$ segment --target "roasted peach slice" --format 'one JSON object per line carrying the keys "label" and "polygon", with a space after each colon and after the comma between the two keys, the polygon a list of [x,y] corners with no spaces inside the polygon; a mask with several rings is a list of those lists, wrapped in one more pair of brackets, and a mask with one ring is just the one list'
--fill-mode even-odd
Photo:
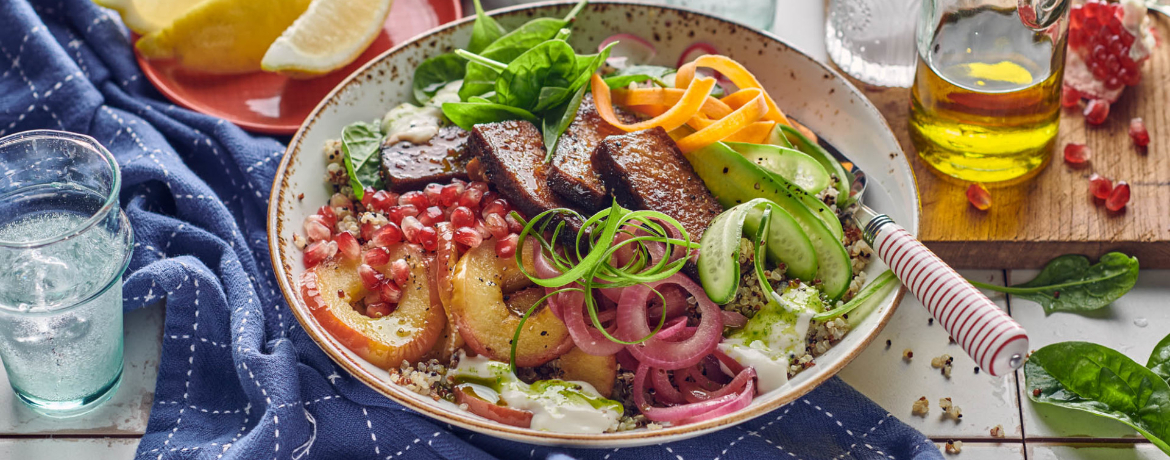
{"label": "roasted peach slice", "polygon": [[377,319],[366,316],[355,309],[350,303],[366,296],[367,292],[362,283],[357,269],[359,261],[337,260],[319,265],[303,274],[301,280],[301,295],[313,315],[323,328],[344,345],[374,365],[385,369],[399,367],[403,360],[414,363],[435,345],[446,325],[446,317],[438,301],[432,301],[432,292],[429,286],[428,271],[420,253],[405,244],[389,248],[391,260],[404,259],[410,264],[411,276],[402,290],[402,296],[395,310],[388,315]]}
{"label": "roasted peach slice", "polygon": [[[453,293],[450,312],[454,316],[458,330],[469,347],[478,354],[497,361],[508,362],[510,358],[511,343],[522,314],[544,296],[542,288],[524,288],[532,285],[518,268],[513,257],[500,258],[495,254],[495,240],[488,240],[476,248],[470,249],[458,262],[452,277]],[[531,367],[541,365],[567,352],[574,345],[566,327],[548,308],[541,306],[526,321],[517,343],[516,364],[522,367]]]}
{"label": "roasted peach slice", "polygon": [[561,373],[559,377],[563,380],[573,380],[586,382],[593,386],[603,397],[607,398],[611,396],[617,372],[616,359],[614,355],[604,356],[597,356],[586,353],[575,347],[560,357],[560,369]]}

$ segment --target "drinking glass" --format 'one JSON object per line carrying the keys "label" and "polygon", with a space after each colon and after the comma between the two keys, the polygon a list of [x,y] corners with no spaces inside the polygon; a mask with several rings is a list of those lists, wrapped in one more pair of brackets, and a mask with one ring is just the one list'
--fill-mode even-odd
{"label": "drinking glass", "polygon": [[121,277],[128,264],[133,247],[132,229],[119,206],[120,172],[113,156],[91,137],[69,133],[43,130],[20,133],[0,138],[0,268],[0,354],[11,385],[18,399],[39,413],[51,416],[70,416],[89,411],[112,396],[120,383],[123,367],[122,291]]}
{"label": "drinking glass", "polygon": [[777,0],[665,0],[665,4],[685,7],[705,12],[761,30],[770,30],[774,22],[776,11]]}
{"label": "drinking glass", "polygon": [[[923,0],[917,38],[917,70],[912,92],[910,123],[911,138],[923,161],[946,178],[997,185],[1011,184],[1034,176],[1050,160],[1059,124],[1060,101],[1067,37],[1068,0],[1037,0],[1034,6],[1030,0]],[[1030,20],[1025,24],[1017,10],[1019,2],[1028,7],[1020,12]]]}
{"label": "drinking glass", "polygon": [[918,15],[921,0],[831,0],[825,27],[825,44],[828,55],[838,67],[848,74],[868,84],[891,87],[909,87],[914,78],[915,66],[915,19]]}

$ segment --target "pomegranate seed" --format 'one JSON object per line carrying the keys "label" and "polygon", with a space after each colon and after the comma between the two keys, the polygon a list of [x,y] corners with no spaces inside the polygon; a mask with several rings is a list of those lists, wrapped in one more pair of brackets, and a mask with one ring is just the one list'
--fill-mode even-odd
{"label": "pomegranate seed", "polygon": [[433,252],[437,249],[438,241],[438,237],[437,232],[433,226],[425,226],[419,231],[418,240],[425,250]]}
{"label": "pomegranate seed", "polygon": [[384,301],[382,300],[380,292],[376,291],[369,291],[363,300],[365,305],[369,308],[368,306],[378,303],[384,303]]}
{"label": "pomegranate seed", "polygon": [[453,205],[458,201],[459,197],[464,191],[465,187],[464,183],[458,182],[460,183],[454,183],[443,186],[440,196],[440,203],[444,206],[449,206]]}
{"label": "pomegranate seed", "polygon": [[1089,179],[1090,181],[1090,191],[1094,197],[1104,200],[1109,196],[1113,189],[1112,181],[1096,174],[1092,174]]}
{"label": "pomegranate seed", "polygon": [[1109,103],[1100,99],[1093,99],[1088,103],[1083,112],[1087,122],[1091,124],[1098,125],[1103,123],[1108,115],[1109,111]]}
{"label": "pomegranate seed", "polygon": [[424,188],[423,192],[427,199],[430,206],[435,206],[441,204],[441,192],[443,188],[443,185],[436,183],[430,183]]}
{"label": "pomegranate seed", "polygon": [[351,210],[353,205],[351,200],[347,197],[339,193],[336,193],[331,196],[329,205],[334,208],[348,209]]}
{"label": "pomegranate seed", "polygon": [[515,218],[509,213],[505,216],[505,220],[509,226],[509,230],[514,233],[519,233],[523,230],[524,226],[520,221]]}
{"label": "pomegranate seed", "polygon": [[484,201],[487,205],[484,205],[482,213],[485,217],[490,214],[497,214],[501,216],[505,215],[510,211],[510,207],[506,201],[497,199],[492,201]]}
{"label": "pomegranate seed", "polygon": [[1117,212],[1126,207],[1127,204],[1130,198],[1130,186],[1124,181],[1119,181],[1109,195],[1105,202],[1106,208],[1111,211]]}
{"label": "pomegranate seed", "polygon": [[443,220],[443,211],[440,207],[432,206],[427,208],[421,213],[417,217],[424,226],[431,226]]}
{"label": "pomegranate seed", "polygon": [[336,215],[333,209],[330,206],[326,205],[320,207],[317,212],[317,215],[321,216],[325,225],[331,228],[335,226],[337,221]]}
{"label": "pomegranate seed", "polygon": [[486,190],[481,200],[481,203],[490,203],[497,199],[501,199],[498,193],[490,190]]}
{"label": "pomegranate seed", "polygon": [[379,302],[375,303],[366,303],[366,315],[372,318],[380,318],[390,314],[393,311],[387,303],[383,302]]}
{"label": "pomegranate seed", "polygon": [[372,240],[378,228],[371,223],[365,223],[360,225],[360,239],[364,241],[368,241]]}
{"label": "pomegranate seed", "polygon": [[405,286],[409,280],[410,272],[410,267],[408,262],[404,259],[399,259],[392,262],[390,266],[390,274],[394,282],[399,286]]}
{"label": "pomegranate seed", "polygon": [[402,219],[401,227],[404,238],[411,243],[418,243],[418,235],[423,226],[419,220],[413,216],[407,216]]}
{"label": "pomegranate seed", "polygon": [[374,235],[371,241],[374,246],[381,247],[386,247],[401,242],[403,238],[403,232],[399,226],[393,223],[388,223],[374,232]]}
{"label": "pomegranate seed", "polygon": [[370,187],[366,187],[363,191],[363,195],[361,199],[361,203],[366,209],[370,209],[372,205],[374,196],[376,192]]}
{"label": "pomegranate seed", "polygon": [[392,193],[384,190],[380,190],[374,193],[370,201],[370,207],[374,210],[380,212],[385,212],[397,204],[398,196]]}
{"label": "pomegranate seed", "polygon": [[458,206],[453,209],[450,218],[450,222],[457,227],[473,226],[476,219],[473,212],[468,208],[464,206]]}
{"label": "pomegranate seed", "polygon": [[385,281],[384,275],[369,265],[363,264],[358,267],[358,273],[363,285],[367,290],[374,291],[378,289],[381,284]]}
{"label": "pomegranate seed", "polygon": [[340,232],[334,239],[343,258],[347,260],[357,260],[361,255],[361,248],[356,238],[350,232]]}
{"label": "pomegranate seed", "polygon": [[403,205],[401,206],[395,206],[389,209],[387,213],[387,218],[393,223],[401,225],[402,219],[408,216],[414,217],[420,215],[419,208],[412,205]]}
{"label": "pomegranate seed", "polygon": [[1090,149],[1088,149],[1086,145],[1077,143],[1068,143],[1064,150],[1064,159],[1066,163],[1075,166],[1082,166],[1090,159],[1091,155]]}
{"label": "pomegranate seed", "polygon": [[464,206],[470,208],[478,208],[484,192],[478,188],[472,187],[468,187],[460,196],[458,202],[460,206]]}
{"label": "pomegranate seed", "polygon": [[986,188],[981,184],[977,183],[973,183],[968,188],[966,193],[969,202],[976,208],[982,211],[988,210],[992,204],[990,195]]}
{"label": "pomegranate seed", "polygon": [[326,225],[322,216],[318,215],[311,215],[306,217],[304,224],[304,228],[305,234],[309,241],[317,241],[328,240],[332,235],[331,227]]}
{"label": "pomegranate seed", "polygon": [[508,235],[509,229],[507,222],[498,214],[487,214],[484,220],[484,225],[494,238],[500,239]]}
{"label": "pomegranate seed", "polygon": [[336,254],[338,249],[336,243],[332,241],[318,241],[311,244],[305,249],[303,262],[306,268],[311,268],[332,257]]}
{"label": "pomegranate seed", "polygon": [[386,265],[389,261],[389,254],[387,250],[379,247],[375,247],[362,254],[362,259],[363,263],[371,266],[372,267],[380,267]]}
{"label": "pomegranate seed", "polygon": [[[380,292],[382,299],[391,304],[396,304],[400,301],[402,293],[401,288],[390,282],[384,282],[380,288]],[[393,311],[394,307],[390,310]]]}
{"label": "pomegranate seed", "polygon": [[1150,135],[1142,118],[1138,117],[1139,118],[1133,118],[1130,122],[1128,133],[1136,146],[1143,147],[1149,146],[1150,141]]}
{"label": "pomegranate seed", "polygon": [[454,241],[456,242],[472,248],[478,247],[483,241],[483,237],[474,229],[470,227],[460,227],[455,230],[453,237]]}
{"label": "pomegranate seed", "polygon": [[482,239],[487,239],[492,237],[491,231],[487,229],[485,222],[482,219],[477,221],[474,230],[480,235]]}
{"label": "pomegranate seed", "polygon": [[424,193],[417,191],[410,191],[399,196],[398,203],[400,206],[411,205],[419,209],[424,209],[430,205],[428,200]]}
{"label": "pomegranate seed", "polygon": [[518,241],[518,234],[510,234],[498,241],[496,245],[496,252],[499,257],[512,257],[515,253]]}
{"label": "pomegranate seed", "polygon": [[1062,87],[1061,103],[1063,107],[1070,108],[1075,107],[1080,103],[1081,95],[1076,89],[1066,85]]}

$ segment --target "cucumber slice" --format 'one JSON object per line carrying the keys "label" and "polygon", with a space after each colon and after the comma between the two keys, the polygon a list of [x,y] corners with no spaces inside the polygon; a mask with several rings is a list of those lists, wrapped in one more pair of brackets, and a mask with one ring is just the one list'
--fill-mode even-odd
{"label": "cucumber slice", "polygon": [[838,207],[843,208],[852,202],[850,191],[853,179],[852,174],[848,171],[828,152],[818,144],[809,139],[798,130],[790,126],[784,125],[777,125],[777,127],[794,147],[793,148],[810,156],[821,164],[828,172],[837,176],[839,180],[836,187],[838,191]]}
{"label": "cucumber slice", "polygon": [[762,216],[767,209],[771,213],[765,247],[769,260],[775,263],[784,263],[787,267],[787,273],[798,278],[808,280],[815,278],[817,271],[817,257],[811,242],[795,219],[779,205],[766,199],[759,198],[731,208],[716,217],[704,232],[700,244],[699,259],[697,265],[700,281],[709,298],[719,304],[725,304],[733,300],[741,278],[739,261],[740,241],[744,234],[757,235]]}
{"label": "cucumber slice", "polygon": [[773,129],[765,141],[766,144],[789,148],[795,148],[790,141],[786,138],[782,129],[785,125],[777,124]]}
{"label": "cucumber slice", "polygon": [[793,149],[769,145],[732,142],[726,142],[727,145],[758,165],[787,179],[809,193],[815,195],[825,189],[830,183],[829,174],[821,164],[808,155]]}
{"label": "cucumber slice", "polygon": [[[706,186],[726,209],[759,198],[766,198],[778,205],[790,214],[807,236],[815,251],[817,262],[816,278],[822,280],[824,293],[832,299],[836,299],[845,293],[852,278],[851,261],[839,237],[834,235],[829,226],[799,197],[804,196],[815,202],[815,198],[779,176],[758,166],[722,143],[718,142],[699,150],[685,154],[697,174],[703,179]],[[812,279],[800,278],[811,283]]]}

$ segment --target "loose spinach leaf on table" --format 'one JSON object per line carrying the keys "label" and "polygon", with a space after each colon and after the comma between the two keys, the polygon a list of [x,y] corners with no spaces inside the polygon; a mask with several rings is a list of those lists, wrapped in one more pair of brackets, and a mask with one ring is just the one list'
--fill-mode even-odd
{"label": "loose spinach leaf on table", "polygon": [[364,190],[367,186],[379,190],[382,186],[382,179],[380,173],[380,149],[382,138],[381,128],[378,123],[355,122],[343,128],[342,133],[342,148],[344,156],[344,162],[355,196],[360,200],[364,195]]}
{"label": "loose spinach leaf on table", "polygon": [[1079,410],[1119,421],[1132,427],[1166,453],[1170,455],[1170,385],[1156,373],[1116,351],[1100,345],[1083,342],[1063,342],[1044,347],[1032,354],[1024,369],[1029,398],[1035,402]]}
{"label": "loose spinach leaf on table", "polygon": [[583,86],[573,95],[569,102],[554,109],[545,114],[542,121],[542,132],[546,153],[545,162],[549,161],[554,153],[555,149],[560,137],[575,118],[586,90],[587,89]]}
{"label": "loose spinach leaf on table", "polygon": [[432,57],[422,62],[415,70],[412,84],[413,92],[416,100],[420,105],[428,102],[435,93],[449,83],[464,78],[467,60],[453,53],[447,53],[438,56]]}
{"label": "loose spinach leaf on table", "polygon": [[477,124],[511,120],[526,120],[536,124],[539,120],[537,117],[525,110],[505,105],[480,100],[475,102],[450,102],[442,104],[442,111],[447,118],[461,128],[469,131]]}
{"label": "loose spinach leaf on table", "polygon": [[1041,303],[1046,314],[1062,311],[1071,312],[1096,310],[1105,306],[1124,295],[1135,285],[1139,271],[1137,258],[1113,252],[1102,256],[1097,264],[1091,264],[1086,256],[1078,255],[1064,255],[1051,260],[1034,279],[1028,282],[1008,287],[998,286],[972,281],[978,287],[1010,294],[1016,297]]}
{"label": "loose spinach leaf on table", "polygon": [[1170,334],[1156,345],[1148,361],[1147,366],[1152,371],[1170,383]]}
{"label": "loose spinach leaf on table", "polygon": [[471,38],[467,48],[470,52],[478,53],[507,33],[506,29],[484,12],[480,0],[474,0],[473,4],[476,11],[476,17]]}

